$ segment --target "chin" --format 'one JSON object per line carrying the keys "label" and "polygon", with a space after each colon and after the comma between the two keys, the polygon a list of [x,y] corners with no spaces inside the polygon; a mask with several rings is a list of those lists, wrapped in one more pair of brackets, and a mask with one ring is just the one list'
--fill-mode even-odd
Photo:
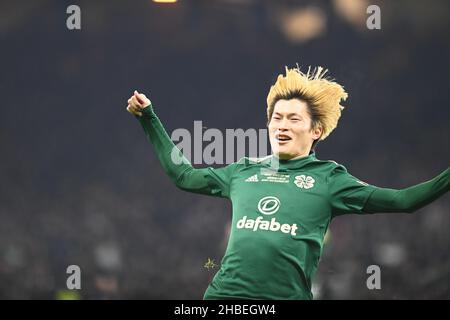
{"label": "chin", "polygon": [[284,160],[289,160],[295,157],[296,156],[290,153],[282,152],[274,152],[274,153],[279,159]]}

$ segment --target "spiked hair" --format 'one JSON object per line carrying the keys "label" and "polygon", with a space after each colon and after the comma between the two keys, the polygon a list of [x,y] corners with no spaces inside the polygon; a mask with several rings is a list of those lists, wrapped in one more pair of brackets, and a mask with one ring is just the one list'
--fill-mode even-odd
{"label": "spiked hair", "polygon": [[270,122],[275,104],[278,100],[285,99],[285,100],[296,99],[304,100],[307,104],[312,121],[312,129],[322,127],[322,136],[317,140],[324,140],[336,127],[344,107],[340,105],[341,100],[345,101],[348,95],[342,86],[330,79],[324,77],[328,70],[321,67],[314,68],[312,71],[310,66],[307,72],[303,73],[297,64],[297,67],[290,69],[286,67],[286,75],[278,75],[276,83],[271,86],[267,99],[267,111],[268,123]]}

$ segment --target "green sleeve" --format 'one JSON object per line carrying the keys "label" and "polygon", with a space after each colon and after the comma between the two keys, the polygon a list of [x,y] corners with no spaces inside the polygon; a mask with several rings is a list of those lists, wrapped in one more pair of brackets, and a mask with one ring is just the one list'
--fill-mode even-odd
{"label": "green sleeve", "polygon": [[168,135],[159,119],[155,113],[151,105],[142,110],[142,117],[136,116],[142,126],[147,137],[154,147],[160,162],[164,170],[179,189],[197,193],[228,198],[230,192],[229,187],[236,164],[234,163],[224,167],[217,169],[211,167],[199,169],[193,168],[191,164],[174,144]]}
{"label": "green sleeve", "polygon": [[331,207],[332,217],[345,214],[360,213],[364,213],[363,209],[369,197],[376,188],[376,187],[361,181],[347,172],[346,168],[341,165],[337,165],[331,172],[327,178],[330,205]]}
{"label": "green sleeve", "polygon": [[449,191],[450,187],[450,167],[434,178],[428,181],[403,189],[395,190],[397,189],[378,188],[372,193],[364,207],[364,212],[371,213],[382,213],[400,212],[411,213],[421,208],[430,203]]}

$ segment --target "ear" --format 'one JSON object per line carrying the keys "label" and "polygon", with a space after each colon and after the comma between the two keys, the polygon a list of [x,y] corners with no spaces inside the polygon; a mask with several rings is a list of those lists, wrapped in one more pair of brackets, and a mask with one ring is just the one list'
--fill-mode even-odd
{"label": "ear", "polygon": [[314,130],[313,128],[313,139],[316,140],[320,138],[323,132],[323,130],[321,126],[317,126]]}

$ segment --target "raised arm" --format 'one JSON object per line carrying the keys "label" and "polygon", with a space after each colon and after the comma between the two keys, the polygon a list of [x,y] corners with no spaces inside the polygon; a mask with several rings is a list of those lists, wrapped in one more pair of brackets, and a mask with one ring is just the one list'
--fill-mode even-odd
{"label": "raised arm", "polygon": [[423,207],[438,198],[450,189],[450,167],[434,178],[428,181],[403,189],[376,188],[370,195],[363,209],[364,212],[369,213],[381,213],[402,212],[411,213]]}
{"label": "raised arm", "polygon": [[127,110],[136,116],[141,124],[148,139],[154,147],[160,162],[164,170],[174,183],[181,189],[192,192],[216,196],[229,197],[229,184],[234,168],[234,164],[218,169],[211,168],[211,167],[199,169],[193,168],[190,162],[184,157],[182,153],[174,144],[168,135],[156,114],[150,101],[146,96],[135,91],[133,96],[128,101]]}

